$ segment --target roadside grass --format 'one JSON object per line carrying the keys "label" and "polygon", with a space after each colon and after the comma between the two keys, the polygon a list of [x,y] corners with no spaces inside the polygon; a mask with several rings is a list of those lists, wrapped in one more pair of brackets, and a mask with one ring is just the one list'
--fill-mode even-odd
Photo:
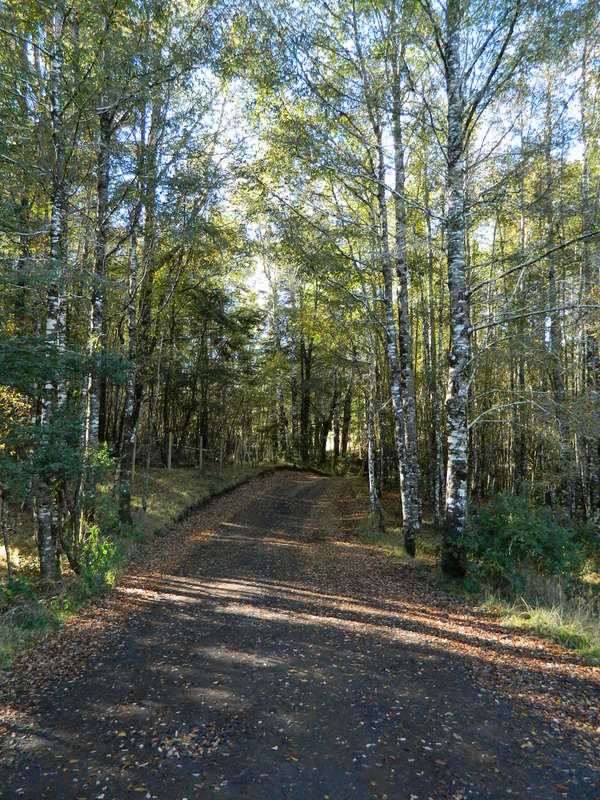
{"label": "roadside grass", "polygon": [[222,471],[212,469],[204,471],[194,468],[173,468],[170,475],[165,469],[154,469],[150,471],[150,478],[146,513],[142,511],[143,475],[137,475],[133,486],[132,503],[132,512],[135,530],[145,537],[151,537],[160,530],[175,521],[182,513],[215,495],[244,481],[254,475],[268,469],[267,465],[256,466],[240,465],[235,468],[231,466],[224,467]]}
{"label": "roadside grass", "polygon": [[[600,664],[600,574],[590,566],[568,592],[558,582],[532,577],[522,597],[506,598],[486,587],[478,592],[469,592],[465,587],[465,582],[445,579],[439,569],[443,531],[434,524],[431,509],[425,508],[422,529],[416,541],[416,556],[413,560],[404,552],[400,501],[395,491],[385,491],[380,497],[385,517],[385,533],[370,533],[368,512],[361,518],[357,531],[360,541],[390,553],[403,564],[429,571],[439,587],[458,599],[470,597],[482,608],[497,615],[499,621],[509,629],[524,631],[557,643],[576,652],[590,665]],[[369,500],[368,489],[365,477],[360,476],[351,478],[350,493],[367,509]]]}
{"label": "roadside grass", "polygon": [[600,665],[600,623],[598,602],[587,601],[582,598],[565,600],[560,604],[548,605],[539,600],[528,602],[524,597],[512,602],[490,595],[482,602],[482,607],[498,615],[500,619],[507,627],[532,633],[555,642],[575,651],[590,665]]}
{"label": "roadside grass", "polygon": [[[190,510],[218,494],[243,482],[254,475],[269,469],[269,465],[224,467],[222,471],[213,469],[202,471],[197,468],[174,468],[170,474],[164,469],[151,469],[148,489],[147,512],[142,511],[143,472],[137,473],[132,489],[133,527],[121,530],[115,538],[115,547],[97,580],[75,576],[63,563],[63,579],[59,586],[41,586],[36,574],[36,546],[30,516],[16,513],[11,515],[14,523],[10,531],[11,561],[13,568],[13,580],[9,586],[6,581],[6,562],[3,548],[0,557],[0,668],[8,666],[16,654],[29,647],[49,632],[74,616],[92,596],[108,590],[117,582],[119,575],[133,557],[144,553],[154,537]],[[109,498],[111,491],[109,485],[99,489],[100,497]]]}
{"label": "roadside grass", "polygon": [[[367,545],[376,547],[390,553],[404,564],[419,568],[429,569],[434,567],[439,555],[441,544],[441,535],[425,509],[423,525],[416,541],[416,555],[414,559],[409,557],[404,550],[402,531],[401,503],[397,493],[393,490],[382,492],[380,499],[384,511],[385,527],[385,532],[371,532],[368,511],[359,522],[357,533],[361,542]],[[350,490],[353,496],[368,509],[369,502],[368,486],[363,476],[350,478]]]}
{"label": "roadside grass", "polygon": [[0,668],[8,667],[16,654],[31,646],[50,631],[71,618],[85,603],[85,599],[75,586],[73,580],[68,580],[58,593],[49,594],[43,591],[26,577],[19,576],[0,595]]}

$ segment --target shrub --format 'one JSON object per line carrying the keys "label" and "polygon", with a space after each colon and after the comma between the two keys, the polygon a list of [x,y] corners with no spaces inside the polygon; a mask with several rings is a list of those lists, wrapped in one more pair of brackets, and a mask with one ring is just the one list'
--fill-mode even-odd
{"label": "shrub", "polygon": [[486,505],[480,507],[471,514],[463,545],[465,558],[468,564],[468,580],[474,588],[482,582],[502,591],[517,594],[521,593],[532,572],[542,576],[572,580],[578,577],[583,565],[582,548],[569,527],[562,523],[549,507],[533,505],[525,495],[516,495],[509,493],[500,493],[492,497]]}
{"label": "shrub", "polygon": [[98,525],[91,525],[87,528],[82,550],[82,571],[81,576],[88,589],[92,592],[98,591],[113,585],[115,581],[117,568],[121,560],[121,552],[114,539],[103,533]]}
{"label": "shrub", "polygon": [[600,570],[600,513],[596,513],[594,517],[584,522],[579,523],[575,529],[575,539],[581,547],[592,568],[596,570]]}
{"label": "shrub", "polygon": [[30,601],[36,598],[36,592],[31,580],[26,576],[17,575],[12,577],[11,581],[0,588],[0,609],[7,607],[19,601]]}

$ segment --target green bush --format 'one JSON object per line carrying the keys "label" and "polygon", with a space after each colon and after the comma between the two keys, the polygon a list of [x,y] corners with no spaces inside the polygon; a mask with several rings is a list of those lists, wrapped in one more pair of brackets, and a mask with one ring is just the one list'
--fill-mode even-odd
{"label": "green bush", "polygon": [[584,522],[579,523],[575,529],[575,539],[581,547],[586,558],[594,570],[600,570],[600,514],[597,513],[594,517]]}
{"label": "green bush", "polygon": [[541,576],[564,579],[568,582],[579,577],[584,561],[582,548],[570,527],[562,523],[549,507],[533,505],[527,496],[501,493],[491,497],[488,503],[473,511],[470,517],[463,545],[465,558],[468,565],[468,579],[473,589],[484,583],[504,592],[518,594],[522,592],[529,576],[533,573]]}
{"label": "green bush", "polygon": [[117,569],[122,560],[122,554],[114,539],[102,532],[99,525],[88,525],[82,549],[82,570],[81,577],[90,592],[96,592],[114,585]]}
{"label": "green bush", "polygon": [[17,575],[12,577],[11,581],[0,588],[0,610],[20,601],[30,601],[36,598],[36,592],[31,580],[26,576]]}

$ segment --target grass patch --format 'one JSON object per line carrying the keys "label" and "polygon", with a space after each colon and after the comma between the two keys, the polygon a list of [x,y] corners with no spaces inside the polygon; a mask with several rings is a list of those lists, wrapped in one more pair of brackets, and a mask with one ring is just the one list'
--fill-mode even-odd
{"label": "grass patch", "polygon": [[[365,544],[379,548],[391,554],[407,565],[425,568],[433,567],[437,561],[441,548],[441,534],[429,517],[426,510],[421,530],[416,538],[416,557],[412,558],[405,553],[402,532],[402,524],[401,501],[396,491],[385,491],[379,497],[384,511],[385,523],[385,533],[371,533],[370,528],[368,511],[359,522],[357,531],[360,541]],[[364,477],[360,476],[351,479],[350,493],[368,509],[369,499],[368,486]]]}
{"label": "grass patch", "polygon": [[578,652],[588,664],[600,665],[600,621],[596,603],[582,600],[576,601],[566,601],[560,605],[547,606],[538,602],[530,603],[523,598],[515,602],[508,602],[496,597],[490,596],[483,602],[483,607],[497,614],[505,625],[511,628],[530,632],[551,640]]}
{"label": "grass patch", "polygon": [[39,585],[28,577],[19,576],[8,585],[3,586],[0,592],[0,611],[2,624],[0,626],[0,669],[10,665],[15,655],[33,644],[62,623],[72,618],[85,602],[86,598],[79,584],[69,578],[58,593],[51,594],[41,589]]}
{"label": "grass patch", "polygon": [[148,495],[147,512],[142,512],[141,499],[143,487],[143,476],[137,475],[133,486],[132,501],[134,526],[147,534],[151,534],[171,523],[189,507],[205,501],[214,495],[243,481],[260,471],[258,468],[245,465],[235,468],[228,466],[221,471],[202,471],[192,468],[174,468],[170,475],[164,470],[151,470]]}

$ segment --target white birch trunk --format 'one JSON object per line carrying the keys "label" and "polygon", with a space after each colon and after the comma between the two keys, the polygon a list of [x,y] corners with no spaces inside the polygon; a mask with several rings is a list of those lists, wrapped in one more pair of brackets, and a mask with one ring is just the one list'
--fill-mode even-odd
{"label": "white birch trunk", "polygon": [[[50,218],[50,251],[49,256],[50,280],[48,292],[46,314],[46,341],[59,354],[65,350],[66,320],[65,268],[66,264],[66,207],[65,182],[65,149],[61,95],[61,87],[64,65],[64,48],[63,44],[64,10],[61,0],[55,6],[52,22],[52,49],[50,69],[50,110],[54,156]],[[41,579],[56,580],[60,574],[57,551],[55,499],[49,486],[40,491],[37,503],[37,534]],[[41,402],[40,424],[49,436],[55,410],[63,406],[66,400],[66,385],[63,375],[59,374],[56,384],[49,379],[44,386]]]}
{"label": "white birch trunk", "polygon": [[[430,343],[429,347],[431,368],[430,383],[430,390],[433,426],[432,437],[434,460],[433,470],[434,518],[435,522],[439,523],[441,519],[441,491],[443,483],[442,478],[443,471],[441,443],[441,396],[438,383],[439,379],[438,344],[435,333],[436,329],[433,274],[433,249],[430,208],[429,183],[429,177],[426,169],[424,178],[425,182],[425,197],[427,240],[427,254],[428,274],[427,293],[429,313],[429,325]],[[440,274],[440,288],[443,296],[443,286],[442,277]]]}
{"label": "white birch trunk", "polygon": [[362,291],[364,300],[365,316],[365,329],[367,341],[368,388],[364,389],[364,396],[366,423],[367,462],[368,472],[369,494],[369,523],[370,533],[384,532],[385,528],[384,514],[377,492],[375,462],[376,455],[375,450],[375,389],[376,385],[375,364],[375,352],[372,329],[372,315],[364,278],[361,272]]}
{"label": "white birch trunk", "polygon": [[336,393],[336,401],[334,406],[333,423],[333,456],[334,464],[338,463],[340,452],[340,418],[341,396],[341,392]]}
{"label": "white birch trunk", "polygon": [[280,454],[284,454],[287,448],[287,418],[285,412],[281,372],[281,363],[282,355],[279,325],[279,316],[278,295],[276,279],[272,274],[269,267],[265,264],[265,273],[271,289],[272,325],[274,351],[277,360],[275,381],[277,408],[277,415],[278,447]]}
{"label": "white birch trunk", "polygon": [[394,68],[392,89],[393,103],[392,115],[393,121],[392,129],[394,142],[395,188],[394,198],[395,218],[396,269],[398,281],[397,299],[398,309],[398,335],[402,390],[406,467],[407,494],[410,499],[410,520],[411,536],[413,540],[420,527],[421,518],[420,471],[417,436],[416,402],[412,363],[413,347],[409,316],[406,234],[405,183],[404,153],[401,114],[402,114],[400,76],[398,70]]}
{"label": "white birch trunk", "polygon": [[377,200],[379,219],[379,234],[385,290],[384,295],[386,343],[386,352],[390,374],[390,389],[394,418],[395,443],[399,466],[399,477],[402,506],[404,543],[407,554],[415,556],[415,523],[414,512],[415,504],[412,475],[412,464],[407,473],[407,463],[405,437],[405,426],[401,388],[400,367],[396,338],[392,260],[389,245],[389,234],[387,212],[385,164],[381,116],[378,94],[374,89],[363,52],[356,14],[356,7],[353,3],[352,14],[354,38],[363,90],[363,95],[376,146],[376,173],[373,177],[377,187]]}
{"label": "white birch trunk", "polygon": [[[290,397],[291,403],[291,447],[296,460],[299,456],[299,422],[298,389],[299,384],[298,377],[299,369],[297,324],[293,324],[290,349],[291,363]],[[296,308],[296,296],[294,283],[295,278],[291,275],[289,284],[290,306],[292,310],[292,314],[295,314]]]}
{"label": "white birch trunk", "polygon": [[[94,260],[94,280],[92,290],[90,313],[89,350],[91,355],[101,355],[103,348],[104,296],[104,287],[106,272],[106,252],[108,213],[108,198],[111,127],[110,115],[104,110],[100,115],[100,137],[97,162],[97,203],[96,236]],[[99,447],[99,439],[100,381],[98,375],[91,373],[88,377],[88,411],[86,419],[86,449]]]}
{"label": "white birch trunk", "polygon": [[[112,123],[111,116],[107,108],[108,98],[104,95],[101,100],[101,108],[99,116],[100,132],[97,159],[97,173],[96,224],[93,280],[90,307],[90,316],[88,340],[88,355],[100,361],[104,348],[103,336],[104,328],[104,288],[106,272],[106,251],[108,216],[108,192],[110,173],[110,143],[112,132]],[[88,513],[93,515],[96,501],[96,484],[94,471],[90,464],[90,457],[99,447],[101,381],[96,363],[88,374],[86,390],[87,401],[86,406],[84,445],[86,468],[83,482]]]}
{"label": "white birch trunk", "polygon": [[[550,330],[549,341],[551,358],[550,379],[559,450],[558,467],[558,480],[559,502],[568,509],[570,503],[570,469],[571,465],[569,435],[566,413],[562,353],[562,338],[559,312],[549,310],[550,322]],[[545,161],[547,249],[552,252],[554,244],[554,203],[552,157],[552,104],[551,77],[549,73],[547,87]],[[549,251],[548,262],[548,309],[556,309],[558,302],[558,293],[555,254]]]}
{"label": "white birch trunk", "polygon": [[401,388],[399,360],[396,339],[395,315],[393,300],[393,284],[392,261],[389,246],[389,235],[387,217],[387,205],[385,193],[385,170],[381,128],[376,126],[377,146],[377,162],[378,204],[382,268],[384,280],[384,293],[386,348],[390,377],[390,390],[394,419],[395,442],[399,468],[400,489],[402,504],[404,545],[408,555],[414,556],[416,548],[414,534],[413,501],[406,475],[407,469],[404,430],[405,429]]}
{"label": "white birch trunk", "polygon": [[[592,151],[591,133],[588,124],[588,99],[587,95],[588,79],[588,44],[587,39],[584,43],[582,58],[581,111],[581,133],[583,144],[583,156],[581,194],[581,211],[583,234],[593,231],[595,205],[592,201],[590,189],[590,179]],[[582,369],[582,389],[588,395],[592,406],[598,399],[599,360],[597,334],[585,324],[585,317],[583,314],[580,335],[583,348]],[[583,481],[584,500],[588,518],[600,507],[600,443],[598,434],[584,436],[584,441],[587,459],[587,481]],[[583,255],[581,297],[583,303],[587,303],[594,285],[590,242],[586,238],[583,245]]]}
{"label": "white birch trunk", "polygon": [[[161,375],[161,363],[164,332],[161,332],[161,337],[158,352],[155,385],[155,390],[148,402],[148,427],[146,445],[146,457],[142,499],[142,511],[147,512],[147,502],[149,491],[150,472],[153,437],[153,427],[157,409]],[[202,459],[202,452],[199,458]]]}
{"label": "white birch trunk", "polygon": [[464,250],[465,223],[464,190],[465,165],[464,156],[464,107],[462,79],[460,28],[460,0],[448,0],[446,12],[446,77],[448,138],[447,145],[447,188],[448,194],[447,247],[450,329],[449,371],[446,398],[446,415],[448,430],[448,457],[446,485],[445,529],[442,560],[442,567],[446,574],[461,575],[463,570],[458,548],[465,529],[467,513],[467,414],[468,370],[470,355],[470,326]]}
{"label": "white birch trunk", "polygon": [[130,270],[128,307],[129,361],[122,437],[118,469],[119,515],[122,523],[130,525],[132,523],[131,508],[131,474],[132,454],[136,435],[137,417],[135,400],[137,376],[137,358],[138,354],[137,333],[136,301],[138,282],[137,241],[137,215],[134,211],[134,219],[132,224],[129,265]]}

